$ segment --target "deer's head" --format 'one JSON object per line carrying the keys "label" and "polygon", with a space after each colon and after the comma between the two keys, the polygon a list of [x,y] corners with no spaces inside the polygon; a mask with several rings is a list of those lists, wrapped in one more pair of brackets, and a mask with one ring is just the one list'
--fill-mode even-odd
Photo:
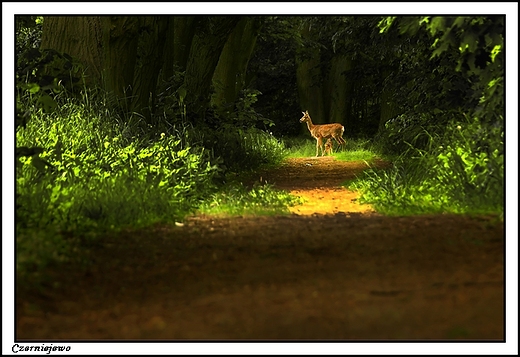
{"label": "deer's head", "polygon": [[310,117],[307,110],[306,112],[302,112],[303,116],[300,120],[300,123],[306,122],[310,121]]}

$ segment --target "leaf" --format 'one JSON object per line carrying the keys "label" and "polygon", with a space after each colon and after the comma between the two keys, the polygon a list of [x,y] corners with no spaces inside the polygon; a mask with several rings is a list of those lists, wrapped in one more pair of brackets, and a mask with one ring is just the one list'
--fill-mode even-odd
{"label": "leaf", "polygon": [[33,166],[41,172],[45,172],[46,170],[46,166],[51,167],[52,165],[46,161],[40,158],[38,154],[34,155],[33,154],[31,162]]}
{"label": "leaf", "polygon": [[184,98],[186,97],[187,92],[185,87],[183,86],[177,90],[177,91],[179,98],[179,99],[181,103],[184,102]]}
{"label": "leaf", "polygon": [[42,94],[39,99],[38,98],[37,104],[41,106],[44,111],[48,113],[52,112],[57,108],[57,104],[53,98],[46,94]]}
{"label": "leaf", "polygon": [[441,42],[440,46],[436,49],[434,50],[430,59],[434,59],[434,58],[439,56],[448,49],[449,44],[447,43],[449,42]]}
{"label": "leaf", "polygon": [[38,84],[34,83],[29,83],[25,85],[25,87],[28,91],[28,92],[32,94],[36,94],[39,90],[40,92],[40,86]]}
{"label": "leaf", "polygon": [[17,147],[16,150],[16,157],[24,157],[31,156],[39,154],[43,152],[43,148],[39,147]]}
{"label": "leaf", "polygon": [[469,18],[467,17],[457,17],[453,24],[453,27],[460,27],[458,28],[464,29]]}
{"label": "leaf", "polygon": [[433,17],[429,25],[428,26],[429,29],[431,34],[434,35],[438,32],[440,31],[444,31],[445,29],[445,19],[446,18],[437,16],[438,17]]}
{"label": "leaf", "polygon": [[474,52],[477,48],[478,44],[478,38],[476,34],[472,32],[465,32],[464,38],[461,43],[461,48],[465,49],[467,48],[470,52]]}

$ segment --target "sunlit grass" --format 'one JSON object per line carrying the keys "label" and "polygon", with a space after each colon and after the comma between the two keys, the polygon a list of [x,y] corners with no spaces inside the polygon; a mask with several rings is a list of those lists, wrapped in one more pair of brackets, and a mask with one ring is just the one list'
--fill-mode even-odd
{"label": "sunlit grass", "polygon": [[37,157],[21,157],[16,173],[17,208],[16,212],[17,272],[35,274],[48,264],[81,259],[82,243],[98,239],[111,230],[144,228],[158,222],[169,223],[180,221],[200,208],[205,214],[280,214],[288,212],[287,207],[296,199],[285,192],[276,190],[269,186],[257,186],[250,190],[238,185],[224,184],[231,172],[240,178],[241,170],[249,172],[260,167],[276,165],[283,159],[284,151],[283,143],[268,133],[254,129],[227,128],[219,133],[184,125],[160,129],[145,125],[137,118],[121,118],[97,100],[86,97],[82,100],[68,99],[53,113],[34,112],[26,126],[16,130],[17,147],[39,147],[41,151]]}
{"label": "sunlit grass", "polygon": [[301,199],[285,191],[276,189],[272,186],[267,184],[263,185],[256,185],[249,189],[240,183],[232,183],[211,195],[209,199],[205,200],[197,212],[201,214],[219,216],[267,215],[290,214],[288,207],[301,203]]}
{"label": "sunlit grass", "polygon": [[[333,151],[332,156],[341,161],[365,161],[369,162],[381,156],[373,149],[370,141],[361,139],[347,139],[346,144],[340,147],[336,142],[333,142]],[[284,139],[286,147],[286,157],[289,158],[314,157],[316,154],[316,140],[303,138]],[[321,156],[321,149],[319,153]]]}
{"label": "sunlit grass", "polygon": [[333,154],[333,155],[337,160],[346,161],[365,161],[370,162],[380,156],[370,150],[360,149],[359,150],[347,151],[341,151]]}
{"label": "sunlit grass", "polygon": [[[411,148],[393,161],[393,165],[386,169],[368,169],[358,178],[345,183],[346,187],[361,192],[360,202],[371,204],[378,212],[390,215],[435,214],[443,213],[464,214],[484,214],[503,216],[504,206],[503,156],[501,152],[500,132],[494,137],[496,149],[487,151],[475,147],[472,141],[467,140],[473,133],[474,128],[470,126],[466,132],[462,131],[459,126],[455,126],[453,134],[448,131],[445,138],[435,140],[432,145],[435,149],[428,151]],[[476,122],[475,127],[480,127]]]}
{"label": "sunlit grass", "polygon": [[316,155],[316,142],[315,140],[300,138],[285,138],[284,141],[286,148],[285,153],[285,157],[288,158],[311,157]]}

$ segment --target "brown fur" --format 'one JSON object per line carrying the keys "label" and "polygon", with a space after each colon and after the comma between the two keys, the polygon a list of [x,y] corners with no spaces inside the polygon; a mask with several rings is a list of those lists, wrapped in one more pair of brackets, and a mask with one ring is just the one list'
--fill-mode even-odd
{"label": "brown fur", "polygon": [[322,140],[322,139],[327,138],[334,138],[340,146],[346,143],[342,136],[344,132],[344,126],[338,123],[317,125],[313,124],[310,116],[307,111],[303,112],[303,116],[300,120],[301,123],[306,122],[309,130],[312,136],[317,140],[316,149],[316,156],[319,156],[319,150],[321,147],[322,157],[325,153]]}
{"label": "brown fur", "polygon": [[333,144],[331,139],[329,138],[325,144],[325,155],[332,155],[333,153]]}

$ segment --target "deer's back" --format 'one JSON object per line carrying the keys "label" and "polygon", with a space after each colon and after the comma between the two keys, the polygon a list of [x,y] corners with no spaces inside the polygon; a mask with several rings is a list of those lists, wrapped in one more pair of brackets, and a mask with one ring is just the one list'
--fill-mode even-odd
{"label": "deer's back", "polygon": [[332,124],[328,124],[316,125],[312,128],[311,133],[313,137],[317,138],[321,137],[322,138],[327,138],[339,136],[342,136],[344,129],[343,125],[342,125],[338,123],[334,123]]}

